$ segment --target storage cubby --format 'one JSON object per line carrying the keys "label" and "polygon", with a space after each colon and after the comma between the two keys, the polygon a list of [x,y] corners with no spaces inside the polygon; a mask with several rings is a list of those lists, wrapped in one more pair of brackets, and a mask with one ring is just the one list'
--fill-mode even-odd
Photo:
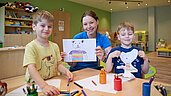
{"label": "storage cubby", "polygon": [[[32,14],[34,13],[29,13],[24,11],[23,9],[15,8],[5,7],[1,7],[0,10],[0,18],[2,22],[0,22],[1,24],[0,23],[2,30],[1,28],[0,32],[2,35],[0,37],[1,42],[3,43],[3,47],[18,46],[24,46],[28,43],[35,38],[34,34],[32,30]],[[22,36],[23,34],[25,38],[27,36],[27,39],[23,38],[23,36]],[[27,35],[25,35],[26,33]],[[22,40],[19,40],[20,39]]]}

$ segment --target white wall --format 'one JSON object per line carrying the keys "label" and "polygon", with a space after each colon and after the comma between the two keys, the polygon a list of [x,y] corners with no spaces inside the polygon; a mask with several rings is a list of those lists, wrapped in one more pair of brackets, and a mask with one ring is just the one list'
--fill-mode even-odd
{"label": "white wall", "polygon": [[115,32],[117,29],[117,27],[121,22],[126,21],[131,22],[134,26],[136,31],[137,30],[146,30],[148,29],[147,14],[147,9],[141,9],[137,10],[128,11],[118,12],[113,12],[111,15],[111,28],[112,32]]}
{"label": "white wall", "polygon": [[156,10],[156,25],[157,37],[157,41],[160,37],[161,38],[165,39],[168,44],[171,44],[171,5],[169,6],[157,7]]}
{"label": "white wall", "polygon": [[[149,47],[156,47],[154,45],[160,37],[161,38],[166,40],[168,44],[171,44],[171,6],[162,6],[160,7],[154,7],[153,19],[155,20],[153,25],[150,25],[153,23],[149,23],[149,21],[152,15],[148,13],[150,9],[151,8],[147,8],[135,10],[130,11],[114,12],[111,15],[111,28],[112,32],[115,32],[117,27],[120,22],[127,21],[131,22],[135,27],[135,30],[146,30],[150,33],[151,28],[148,27],[153,26],[155,27],[152,29],[156,29],[153,31],[155,31],[153,35],[155,37],[149,36],[150,39],[152,37],[154,41],[151,42],[153,46],[151,46],[149,43]],[[150,51],[155,51],[155,48],[150,48]]]}

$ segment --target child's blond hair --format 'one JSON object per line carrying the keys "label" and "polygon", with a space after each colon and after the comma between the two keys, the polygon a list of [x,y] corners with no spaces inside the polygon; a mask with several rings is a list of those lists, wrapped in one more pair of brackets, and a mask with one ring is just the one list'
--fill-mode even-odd
{"label": "child's blond hair", "polygon": [[33,16],[33,24],[37,25],[37,23],[42,21],[42,19],[45,19],[49,22],[54,22],[54,17],[50,12],[43,10],[39,11],[37,11]]}
{"label": "child's blond hair", "polygon": [[123,22],[121,23],[120,23],[117,29],[117,34],[119,34],[119,31],[122,29],[120,28],[124,28],[131,29],[134,33],[134,26],[128,22]]}

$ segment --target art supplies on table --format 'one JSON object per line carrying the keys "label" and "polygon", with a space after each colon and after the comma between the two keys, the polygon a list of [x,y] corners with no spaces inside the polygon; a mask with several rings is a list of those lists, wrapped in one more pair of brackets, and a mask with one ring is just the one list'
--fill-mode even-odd
{"label": "art supplies on table", "polygon": [[[114,94],[116,94],[116,92],[118,91],[114,90],[114,81],[113,82],[114,78],[114,75],[116,74],[112,73],[107,73],[106,76],[106,84],[100,84],[99,81],[99,75],[92,76],[81,80],[73,81],[85,88],[93,91],[97,91],[106,92]],[[133,79],[131,78],[125,78],[119,74],[118,73],[118,77],[122,79],[122,83],[128,81]],[[92,83],[92,79],[96,84],[98,86],[96,86]],[[112,84],[113,86],[111,86]]]}
{"label": "art supplies on table", "polygon": [[92,80],[92,83],[96,86],[98,85]]}
{"label": "art supplies on table", "polygon": [[122,89],[122,79],[118,77],[117,73],[115,76],[114,74],[114,90],[119,91],[123,90]]}
{"label": "art supplies on table", "polygon": [[101,69],[99,76],[99,83],[102,84],[106,84],[106,73],[104,69]]}
{"label": "art supplies on table", "polygon": [[26,95],[27,93],[27,96],[38,96],[37,88],[39,87],[35,86],[35,84],[32,84],[32,86],[27,85],[26,88],[27,91],[26,92],[24,88],[23,87],[23,91]]}
{"label": "art supplies on table", "polygon": [[[5,96],[25,96],[26,89],[25,88],[27,87],[27,84],[24,85],[6,94]],[[60,79],[52,79],[45,81],[50,85],[52,85],[58,88],[59,89],[60,89],[60,85],[61,81]],[[41,87],[37,87],[37,92],[41,92],[43,91],[39,88]],[[35,86],[37,86],[36,84]],[[23,91],[25,90],[25,92]],[[24,90],[23,89],[24,87]]]}

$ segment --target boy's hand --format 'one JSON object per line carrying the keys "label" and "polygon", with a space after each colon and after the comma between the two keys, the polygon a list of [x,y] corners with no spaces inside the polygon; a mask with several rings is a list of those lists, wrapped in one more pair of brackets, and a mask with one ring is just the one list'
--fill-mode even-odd
{"label": "boy's hand", "polygon": [[139,56],[145,60],[148,58],[146,57],[145,52],[140,50],[138,53]]}
{"label": "boy's hand", "polygon": [[74,76],[73,75],[68,69],[66,72],[66,74],[70,80],[71,81],[73,81]]}
{"label": "boy's hand", "polygon": [[60,54],[62,58],[63,61],[64,59],[64,58],[67,54],[65,52],[61,52]]}
{"label": "boy's hand", "polygon": [[59,95],[60,94],[59,89],[53,86],[47,84],[47,85],[44,86],[43,89],[44,94],[48,95],[46,96],[50,96]]}
{"label": "boy's hand", "polygon": [[101,61],[103,59],[104,55],[104,50],[99,46],[97,47],[96,47],[95,51],[96,49],[96,55]]}
{"label": "boy's hand", "polygon": [[117,50],[115,51],[111,53],[110,53],[109,57],[112,58],[119,57],[121,53],[121,52]]}

